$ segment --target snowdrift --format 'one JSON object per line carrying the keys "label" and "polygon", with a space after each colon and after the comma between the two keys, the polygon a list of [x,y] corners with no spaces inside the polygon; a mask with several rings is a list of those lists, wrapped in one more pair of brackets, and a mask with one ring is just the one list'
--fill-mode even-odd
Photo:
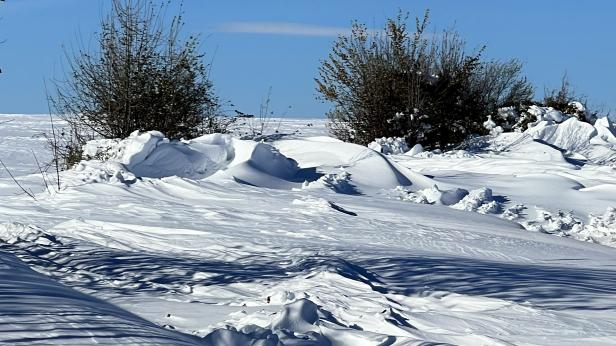
{"label": "snowdrift", "polygon": [[571,117],[560,123],[556,123],[552,121],[542,121],[531,127],[524,132],[527,137],[553,146],[560,149],[568,155],[577,154],[592,162],[602,164],[616,161],[616,131],[610,120],[606,117],[598,119],[594,125],[578,120],[577,118]]}
{"label": "snowdrift", "polygon": [[431,188],[437,185],[441,191],[455,189],[454,196],[461,196],[454,203],[464,196],[465,192],[447,184],[440,183],[399,165],[380,153],[360,145],[346,143],[327,137],[313,137],[304,139],[284,140],[268,143],[237,139],[229,135],[215,134],[207,135],[188,141],[171,141],[155,130],[143,133],[135,132],[124,140],[97,140],[89,142],[84,149],[84,155],[88,160],[81,162],[75,170],[86,176],[82,181],[91,182],[105,181],[131,183],[137,178],[160,178],[174,176],[191,179],[218,178],[230,178],[238,182],[255,186],[278,189],[296,189],[323,186],[342,193],[359,193],[375,189],[391,189],[401,186],[409,186],[415,190]]}
{"label": "snowdrift", "polygon": [[143,133],[136,131],[127,138],[122,140],[96,140],[88,142],[84,148],[84,157],[91,159],[98,159],[111,162],[119,163],[136,176],[141,177],[160,178],[170,176],[201,178],[212,174],[227,164],[233,158],[234,154],[231,138],[220,134],[206,135],[190,141],[171,141],[158,131],[151,131]]}

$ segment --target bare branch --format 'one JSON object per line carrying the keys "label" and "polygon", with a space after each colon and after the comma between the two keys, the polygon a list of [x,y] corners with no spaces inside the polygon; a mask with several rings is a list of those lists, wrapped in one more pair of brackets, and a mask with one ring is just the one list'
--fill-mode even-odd
{"label": "bare branch", "polygon": [[0,158],[0,163],[13,181],[23,192],[24,193],[36,201],[35,195],[33,194],[31,190],[29,191],[24,188],[16,179],[8,168],[2,160]]}

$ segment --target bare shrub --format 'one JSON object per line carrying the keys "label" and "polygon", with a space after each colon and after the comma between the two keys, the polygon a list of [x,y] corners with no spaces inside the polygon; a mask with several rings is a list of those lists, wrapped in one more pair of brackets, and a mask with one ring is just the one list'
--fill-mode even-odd
{"label": "bare shrub", "polygon": [[400,13],[396,18],[388,19],[383,31],[369,31],[366,25],[357,22],[353,23],[350,35],[341,37],[336,41],[328,58],[322,62],[316,82],[320,100],[333,103],[333,107],[328,113],[330,132],[340,139],[365,145],[379,137],[404,137],[410,144],[419,143],[428,147],[448,147],[459,143],[472,134],[485,132],[482,123],[491,110],[507,104],[521,103],[532,97],[532,88],[526,80],[520,77],[521,64],[514,60],[504,63],[496,61],[482,62],[480,58],[483,48],[467,54],[465,41],[454,30],[446,30],[436,35],[427,34],[429,11],[421,18],[415,18],[415,32],[410,32],[407,26],[408,14]]}
{"label": "bare shrub", "polygon": [[597,119],[599,111],[592,111],[588,110],[588,103],[587,98],[577,94],[573,88],[566,73],[562,76],[560,87],[546,91],[542,102],[537,102],[540,104],[547,107],[551,107],[564,113],[576,116],[580,120],[592,123]]}
{"label": "bare shrub", "polygon": [[96,36],[97,49],[89,50],[83,48],[66,54],[69,72],[64,80],[56,82],[56,91],[51,99],[54,112],[69,124],[71,133],[65,133],[64,145],[56,145],[56,149],[63,148],[65,152],[60,152],[69,164],[78,159],[79,147],[86,141],[94,137],[113,138],[124,138],[134,131],[159,130],[170,138],[191,138],[207,132],[225,132],[226,122],[220,116],[220,101],[214,93],[212,84],[208,77],[208,67],[203,61],[204,55],[198,51],[199,39],[195,35],[184,39],[180,35],[183,24],[181,14],[167,20],[164,14],[166,9],[165,5],[155,6],[152,2],[143,0],[112,0],[110,13],[101,20],[101,31]]}

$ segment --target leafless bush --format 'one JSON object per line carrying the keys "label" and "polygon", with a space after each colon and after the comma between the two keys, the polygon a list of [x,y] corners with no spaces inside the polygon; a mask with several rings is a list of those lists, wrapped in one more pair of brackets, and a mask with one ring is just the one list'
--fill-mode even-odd
{"label": "leafless bush", "polygon": [[562,77],[560,86],[561,87],[549,90],[545,90],[543,102],[539,103],[547,107],[551,107],[564,113],[574,115],[580,120],[592,123],[597,118],[599,111],[589,111],[587,98],[577,94],[571,85],[566,72]]}
{"label": "leafless bush", "polygon": [[341,37],[336,41],[328,58],[322,62],[316,79],[318,92],[322,100],[333,103],[333,107],[328,113],[330,132],[342,140],[366,144],[379,137],[405,137],[409,143],[419,143],[429,147],[446,147],[461,142],[471,134],[484,132],[482,124],[490,110],[509,103],[523,102],[532,94],[532,88],[526,80],[520,77],[521,65],[516,61],[504,62],[481,62],[482,48],[471,54],[467,53],[465,41],[453,30],[446,30],[436,35],[427,34],[429,12],[422,18],[416,18],[414,33],[407,28],[408,14],[400,13],[395,19],[389,19],[383,31],[371,31],[363,24],[355,22],[350,35]]}
{"label": "leafless bush", "polygon": [[147,0],[113,0],[110,13],[101,20],[101,31],[96,36],[97,50],[80,49],[66,54],[69,72],[64,80],[56,82],[56,92],[51,98],[53,111],[69,124],[70,130],[62,144],[55,146],[70,164],[79,155],[80,147],[87,140],[95,137],[112,138],[124,138],[134,131],[159,130],[170,138],[191,138],[204,133],[225,131],[226,121],[221,118],[220,103],[208,78],[208,67],[203,61],[204,55],[198,51],[199,45],[198,37],[192,35],[183,40],[180,34],[183,26],[181,13],[169,20],[165,17],[165,4],[159,7]]}

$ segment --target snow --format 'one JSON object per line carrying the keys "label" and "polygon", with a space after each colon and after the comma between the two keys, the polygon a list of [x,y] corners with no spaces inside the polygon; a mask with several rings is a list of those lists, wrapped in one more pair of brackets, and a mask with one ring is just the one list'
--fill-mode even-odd
{"label": "snow", "polygon": [[374,141],[368,144],[368,147],[371,149],[384,154],[403,154],[409,150],[405,139],[398,137],[384,137],[382,138],[378,138]]}
{"label": "snow", "polygon": [[504,130],[501,126],[497,126],[497,124],[493,121],[491,116],[489,115],[488,114],[488,118],[483,124],[484,128],[488,130],[491,135],[496,135],[500,134],[504,132]]}
{"label": "snow", "polygon": [[569,117],[561,112],[551,107],[543,107],[535,105],[532,105],[528,108],[527,112],[536,118],[536,122],[546,122],[550,124],[562,122]]}
{"label": "snow", "polygon": [[[0,255],[0,312],[2,323],[0,327],[0,343],[9,345],[18,344],[41,345],[53,344],[70,345],[97,344],[146,345],[194,345],[200,341],[196,338],[164,329],[138,316],[107,302],[79,292],[29,268],[26,264],[1,246]],[[16,224],[0,224],[0,241],[13,245],[17,243],[34,244],[40,249],[47,249],[62,245],[55,238],[32,226]]]}
{"label": "snow", "polygon": [[[50,158],[43,139],[35,134],[49,130],[46,116],[0,116],[0,157],[24,187],[35,192],[36,201],[23,194],[3,170],[0,178],[0,343],[17,344],[314,345],[402,345],[425,344],[495,345],[616,345],[616,210],[616,169],[611,165],[613,126],[600,118],[591,129],[571,119],[534,129],[538,133],[504,133],[489,139],[484,149],[387,154],[327,137],[323,120],[282,120],[278,135],[261,142],[240,139],[238,135],[210,135],[187,141],[169,141],[157,132],[135,133],[126,139],[91,142],[86,149],[88,159],[61,175],[61,189],[57,191],[54,172],[41,176],[30,150],[44,163]],[[53,186],[46,190],[43,179]]]}
{"label": "snow", "polygon": [[607,117],[598,119],[594,126],[588,123],[584,122],[572,117],[559,124],[550,124],[547,122],[542,122],[535,126],[528,129],[525,133],[531,136],[535,139],[548,143],[568,153],[576,153],[580,155],[585,159],[598,163],[606,163],[616,161],[616,151],[614,150],[616,142],[615,132],[613,126]]}
{"label": "snow", "polygon": [[417,155],[423,152],[424,150],[423,146],[422,145],[418,143],[419,144],[415,144],[406,154],[406,155],[413,156]]}

